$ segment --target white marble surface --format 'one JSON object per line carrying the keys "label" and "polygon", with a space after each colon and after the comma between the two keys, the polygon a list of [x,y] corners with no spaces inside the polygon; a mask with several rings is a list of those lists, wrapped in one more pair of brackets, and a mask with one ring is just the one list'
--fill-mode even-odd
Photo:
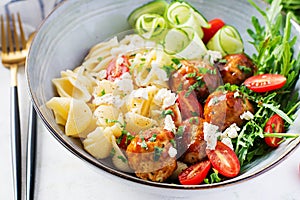
{"label": "white marble surface", "polygon": [[[132,200],[137,199],[160,199],[164,200],[173,199],[229,199],[233,200],[244,199],[250,199],[295,200],[300,199],[300,176],[299,172],[300,154],[300,147],[295,151],[282,163],[266,173],[249,181],[236,185],[218,189],[211,191],[194,191],[191,193],[171,193],[171,197],[163,190],[159,191],[160,194],[154,194],[146,188],[140,189],[119,179],[112,180],[112,177],[99,172],[95,169],[86,164],[63,147],[47,130],[39,119],[38,128],[38,143],[37,162],[36,187],[35,196],[37,200],[90,200],[99,199],[103,200],[118,199],[128,199]],[[0,144],[0,200],[13,200],[13,192],[10,141],[10,84],[10,71],[0,65],[0,90],[1,94],[0,103],[0,109],[1,113],[0,118],[1,135]],[[27,128],[27,122],[29,106],[29,98],[26,89],[25,82],[24,68],[20,68],[19,73],[19,91],[21,108],[21,117],[23,144],[23,156],[26,152]],[[23,157],[23,167],[27,158]],[[25,167],[24,168],[24,178],[25,176]]]}

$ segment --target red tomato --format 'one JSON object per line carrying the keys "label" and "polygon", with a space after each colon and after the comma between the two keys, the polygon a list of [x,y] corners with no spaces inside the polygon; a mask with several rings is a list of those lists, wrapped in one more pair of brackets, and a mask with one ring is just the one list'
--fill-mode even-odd
{"label": "red tomato", "polygon": [[263,75],[258,75],[250,77],[247,79],[246,79],[244,83],[246,87],[255,92],[261,93],[262,92],[266,92],[282,88],[286,82],[286,78],[282,75],[278,74],[261,74]]}
{"label": "red tomato", "polygon": [[[279,115],[275,114],[267,121],[267,122],[264,129],[264,132],[269,133],[283,133],[284,131],[284,122],[282,118]],[[271,147],[277,147],[279,146],[279,142],[283,139],[282,138],[274,137],[265,137],[264,139],[267,145]]]}
{"label": "red tomato", "polygon": [[204,180],[208,173],[211,168],[211,164],[209,160],[205,160],[207,161],[202,161],[193,165],[192,165],[180,173],[178,176],[180,183],[184,185],[195,185],[199,184]]}
{"label": "red tomato", "polygon": [[107,80],[114,81],[115,79],[120,77],[124,73],[129,71],[129,68],[130,64],[127,57],[123,55],[121,58],[122,58],[122,62],[121,63],[117,63],[117,58],[113,59],[109,64],[106,70],[107,74]]}
{"label": "red tomato", "polygon": [[213,37],[218,30],[222,28],[225,24],[221,19],[215,18],[217,19],[214,19],[210,21],[209,20],[210,28],[202,28],[204,33],[204,37],[202,39],[205,44]]}
{"label": "red tomato", "polygon": [[240,163],[234,151],[222,142],[218,141],[215,150],[211,150],[207,149],[206,153],[212,165],[218,172],[224,176],[229,178],[234,177],[238,175],[240,171]]}
{"label": "red tomato", "polygon": [[194,91],[192,92],[188,95],[187,91],[182,91],[178,93],[178,97],[177,102],[178,100],[179,107],[183,120],[193,117],[203,117],[203,110],[202,106],[197,99],[196,95]]}

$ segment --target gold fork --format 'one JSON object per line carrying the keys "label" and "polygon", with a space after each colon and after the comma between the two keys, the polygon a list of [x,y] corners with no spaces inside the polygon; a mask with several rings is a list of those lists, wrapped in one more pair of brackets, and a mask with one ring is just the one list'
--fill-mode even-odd
{"label": "gold fork", "polygon": [[[14,195],[16,200],[21,200],[22,196],[22,175],[21,142],[20,119],[19,112],[17,80],[17,71],[19,66],[24,65],[28,49],[26,46],[26,41],[19,13],[17,15],[19,28],[17,31],[17,25],[14,14],[11,17],[11,21],[9,15],[6,15],[6,30],[5,32],[4,18],[1,14],[1,41],[2,51],[1,55],[2,59],[2,64],[6,67],[10,68],[11,72],[11,126],[12,158],[13,168],[14,190]],[[20,35],[20,38],[17,36]]]}

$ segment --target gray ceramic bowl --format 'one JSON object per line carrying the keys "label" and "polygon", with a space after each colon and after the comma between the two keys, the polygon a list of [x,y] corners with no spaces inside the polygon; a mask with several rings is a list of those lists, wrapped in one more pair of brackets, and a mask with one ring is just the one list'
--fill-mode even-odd
{"label": "gray ceramic bowl", "polygon": [[[33,101],[39,115],[51,134],[66,148],[84,162],[94,166],[97,170],[111,175],[118,180],[122,179],[137,185],[151,186],[151,188],[185,190],[205,190],[233,184],[248,180],[261,174],[267,171],[281,162],[299,145],[300,138],[291,141],[287,141],[278,148],[267,155],[257,160],[246,168],[247,169],[238,176],[220,183],[209,185],[186,186],[163,183],[158,183],[142,180],[132,175],[118,171],[109,166],[105,161],[100,161],[94,158],[83,149],[80,141],[67,137],[61,129],[56,123],[51,110],[45,107],[45,103],[56,94],[51,81],[52,79],[60,76],[60,71],[74,68],[80,64],[90,48],[97,43],[102,41],[116,34],[129,29],[126,19],[131,11],[138,6],[150,1],[148,0],[100,0],[70,0],[63,3],[47,18],[40,28],[32,44],[27,61],[26,70],[29,90]],[[240,32],[242,37],[246,44],[246,52],[251,55],[253,51],[252,46],[247,43],[250,39],[246,31],[248,27],[252,28],[251,21],[251,15],[259,16],[258,12],[245,0],[190,0],[189,2],[198,9],[209,19],[217,17],[221,18],[226,22],[237,27]],[[293,22],[292,33],[300,38],[300,27]],[[262,1],[256,0],[257,4],[263,7],[267,6]],[[296,46],[300,47],[300,39],[298,39]],[[299,132],[299,127],[292,127]],[[299,122],[300,118],[298,118],[296,124]]]}

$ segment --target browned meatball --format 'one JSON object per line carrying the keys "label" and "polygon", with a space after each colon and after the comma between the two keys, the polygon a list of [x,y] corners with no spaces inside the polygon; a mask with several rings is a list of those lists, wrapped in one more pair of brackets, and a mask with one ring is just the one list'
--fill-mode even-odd
{"label": "browned meatball", "polygon": [[241,93],[229,91],[216,91],[209,95],[205,104],[204,109],[204,117],[207,122],[218,126],[221,132],[222,131],[229,127],[232,123],[236,123],[239,127],[243,124],[243,120],[239,116],[246,111],[254,112],[252,105],[247,98],[243,97]]}
{"label": "browned meatball", "polygon": [[233,55],[228,55],[224,57],[224,59],[216,64],[217,67],[220,71],[224,83],[227,83],[239,85],[243,83],[247,78],[253,75],[256,70],[255,66],[249,57],[244,54],[231,54]]}
{"label": "browned meatball", "polygon": [[174,92],[178,92],[184,90],[188,91],[193,90],[195,91],[199,100],[203,102],[211,92],[215,90],[219,86],[222,84],[222,79],[220,78],[219,71],[214,67],[201,60],[195,60],[191,61],[183,60],[181,62],[181,67],[171,75],[169,82],[170,89]]}
{"label": "browned meatball", "polygon": [[128,162],[130,166],[135,172],[137,176],[145,180],[149,180],[157,182],[162,182],[166,180],[173,172],[177,168],[176,159],[176,149],[172,146],[172,142],[171,142],[174,138],[174,133],[158,128],[153,128],[140,133],[134,138],[128,146],[126,151],[128,158]]}
{"label": "browned meatball", "polygon": [[206,147],[206,143],[204,140],[203,125],[204,119],[203,119],[199,117],[193,117],[184,121],[179,128],[179,133],[177,133],[181,135],[177,140],[178,148],[178,152],[182,155],[179,159],[188,164],[193,164],[202,160],[206,157],[206,153],[205,151]]}

